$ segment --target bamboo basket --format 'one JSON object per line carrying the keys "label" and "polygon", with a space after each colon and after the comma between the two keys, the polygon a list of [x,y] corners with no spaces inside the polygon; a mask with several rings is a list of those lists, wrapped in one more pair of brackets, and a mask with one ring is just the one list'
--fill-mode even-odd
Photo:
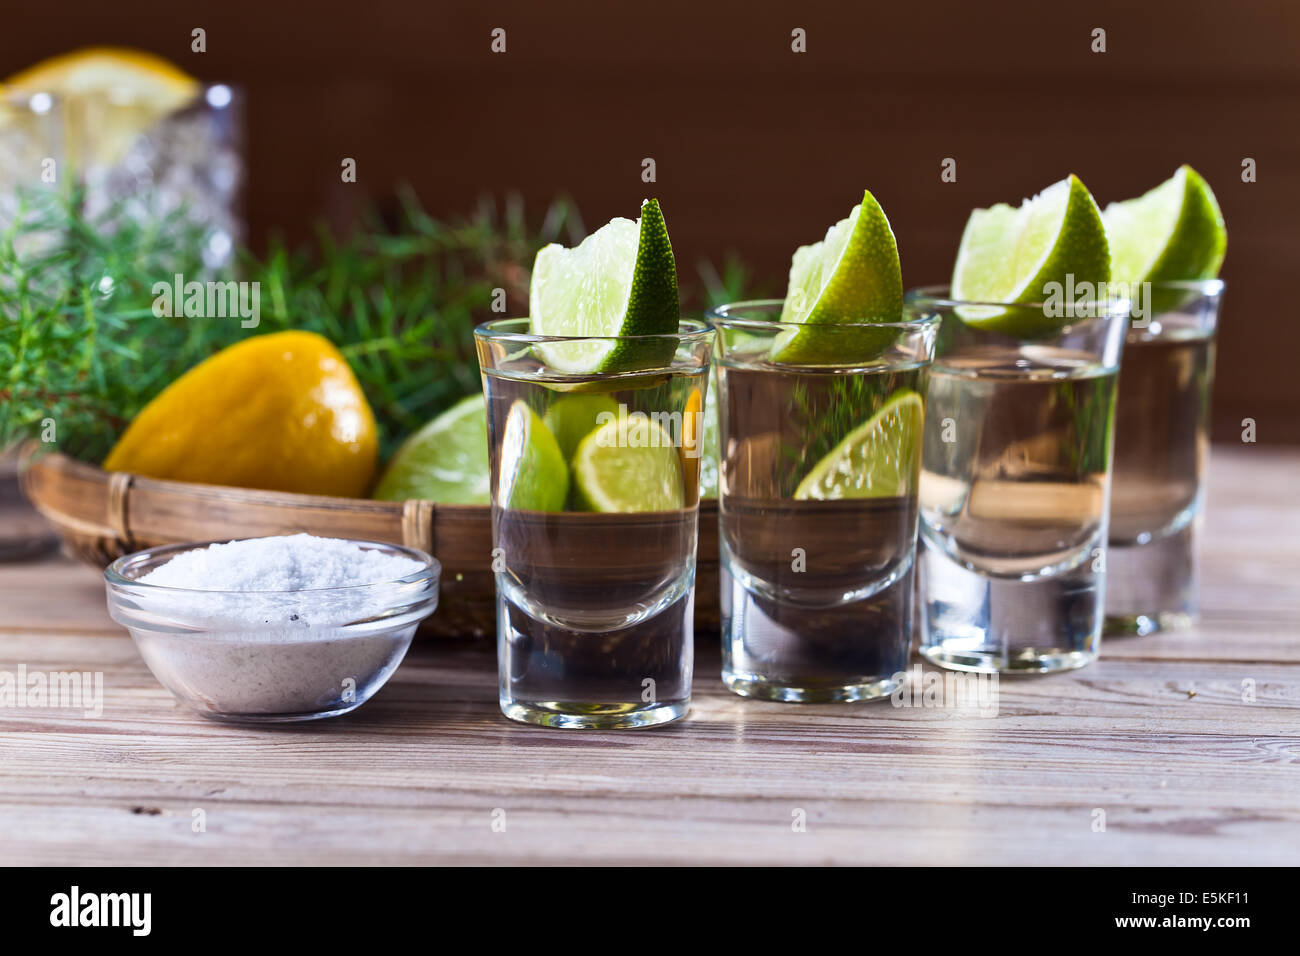
{"label": "bamboo basket", "polygon": [[[57,453],[42,453],[37,445],[26,449],[22,457],[22,483],[27,498],[53,525],[70,551],[85,563],[101,569],[121,555],[157,545],[308,532],[317,535],[397,543],[425,550],[438,558],[443,567],[439,608],[422,628],[423,633],[443,637],[485,637],[495,633],[494,581],[491,569],[492,533],[488,506],[442,505],[416,499],[401,503],[327,497],[160,480],[104,470]],[[716,631],[719,627],[717,514],[716,501],[701,502],[695,614],[698,632]],[[633,514],[598,516],[618,538],[634,540],[643,517]]]}

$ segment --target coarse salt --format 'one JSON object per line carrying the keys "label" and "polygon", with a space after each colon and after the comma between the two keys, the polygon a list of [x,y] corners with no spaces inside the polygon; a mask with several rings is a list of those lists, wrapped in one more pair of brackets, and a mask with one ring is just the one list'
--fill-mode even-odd
{"label": "coarse salt", "polygon": [[394,597],[363,586],[394,582],[425,568],[418,560],[361,547],[357,542],[303,534],[238,540],[186,551],[138,579],[140,583],[190,592],[169,597],[168,602],[187,621],[223,631],[292,631],[302,640],[304,630],[336,627],[382,611]]}

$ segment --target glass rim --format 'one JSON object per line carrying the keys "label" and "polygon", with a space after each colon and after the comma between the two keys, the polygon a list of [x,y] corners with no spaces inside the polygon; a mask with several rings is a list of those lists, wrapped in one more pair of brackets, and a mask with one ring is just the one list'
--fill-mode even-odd
{"label": "glass rim", "polygon": [[892,322],[862,321],[822,323],[795,322],[728,315],[728,310],[743,309],[781,308],[784,303],[784,299],[756,299],[723,304],[706,309],[705,319],[709,326],[759,330],[817,328],[850,330],[854,329],[883,328],[901,331],[925,331],[941,323],[941,316],[934,312]]}
{"label": "glass rim", "polygon": [[698,319],[678,318],[678,332],[637,335],[613,336],[584,335],[574,336],[564,336],[536,334],[526,331],[520,332],[510,331],[500,327],[505,325],[531,322],[528,317],[494,319],[478,324],[474,330],[475,337],[487,341],[503,341],[524,344],[537,344],[594,341],[619,342],[639,342],[673,340],[682,343],[710,340],[713,329],[706,323]]}
{"label": "glass rim", "polygon": [[1152,288],[1157,289],[1199,292],[1207,296],[1216,296],[1222,293],[1226,287],[1225,281],[1218,277],[1209,279],[1177,280],[1163,280],[1150,282]]}
{"label": "glass rim", "polygon": [[[5,104],[13,108],[30,107],[32,98],[39,96],[45,97],[48,102],[47,108],[39,112],[41,116],[76,99],[50,89],[19,90],[0,86],[0,104]],[[240,83],[228,81],[197,79],[193,96],[186,100],[166,115],[183,111],[200,103],[205,103],[216,109],[224,109],[228,103],[220,106],[211,103],[208,98],[210,91],[217,89],[224,89],[230,92],[232,100],[240,98],[245,94],[245,87]],[[130,107],[132,103],[117,103],[110,98],[107,101],[110,108]]]}
{"label": "glass rim", "polygon": [[[1042,310],[1049,305],[1045,302],[1003,302],[983,300],[969,300],[950,297],[950,285],[919,286],[909,290],[904,294],[904,307],[925,307],[937,309],[951,309],[969,307]],[[1088,316],[1086,320],[1131,314],[1133,300],[1127,297],[1117,298],[1070,300],[1072,309],[1090,309],[1095,307],[1100,310],[1096,315]]]}

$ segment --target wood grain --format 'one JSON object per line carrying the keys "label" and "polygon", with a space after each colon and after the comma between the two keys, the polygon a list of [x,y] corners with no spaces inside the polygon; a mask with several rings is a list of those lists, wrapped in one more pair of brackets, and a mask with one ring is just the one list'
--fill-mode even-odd
{"label": "wood grain", "polygon": [[[59,709],[0,709],[0,834],[6,862],[99,864],[620,863],[1293,864],[1300,835],[1300,626],[1300,511],[1293,494],[1300,454],[1217,446],[1212,458],[1203,626],[1186,634],[1108,641],[1101,662],[1073,674],[1001,681],[996,717],[955,709],[895,708],[887,704],[796,706],[744,701],[721,689],[715,640],[700,641],[693,709],[687,722],[657,731],[578,734],[510,724],[496,710],[493,650],[482,641],[420,642],[379,697],[346,719],[264,731],[214,723],[188,714],[151,678],[127,637],[106,617],[97,574],[65,560],[0,568],[0,669],[93,670],[104,673],[105,711],[98,719]],[[206,832],[191,829],[196,808],[205,812]],[[806,813],[806,833],[791,830],[796,811]],[[505,811],[505,832],[493,831],[494,811]],[[1105,813],[1105,832],[1093,831],[1098,810]]]}

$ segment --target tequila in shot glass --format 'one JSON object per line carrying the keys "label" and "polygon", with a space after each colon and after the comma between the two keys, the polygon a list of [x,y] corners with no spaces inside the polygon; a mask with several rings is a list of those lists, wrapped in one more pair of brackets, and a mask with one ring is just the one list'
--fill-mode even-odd
{"label": "tequila in shot glass", "polygon": [[1185,628],[1193,624],[1198,611],[1196,538],[1203,506],[1202,482],[1209,450],[1209,407],[1214,365],[1214,339],[1224,283],[1216,279],[1152,284],[1149,300],[1162,308],[1143,323],[1134,323],[1127,336],[1120,372],[1120,389],[1116,412],[1114,462],[1110,509],[1106,627],[1108,633],[1146,634],[1157,630]]}
{"label": "tequila in shot glass", "polygon": [[[681,321],[675,334],[600,338],[531,335],[527,318],[492,321],[475,330],[487,404],[492,491],[500,704],[507,718],[563,728],[623,728],[659,724],[684,716],[689,706],[693,658],[693,607],[703,409],[713,334],[702,321]],[[599,355],[621,355],[626,372],[577,374],[570,370]]]}
{"label": "tequila in shot glass", "polygon": [[[841,322],[817,326],[781,322],[782,300],[736,303],[712,310],[707,317],[718,333],[717,357],[721,460],[719,481],[720,569],[724,683],[738,695],[795,702],[864,700],[890,695],[906,667],[911,644],[920,444],[928,373],[939,319],[931,315],[894,323]],[[816,364],[778,362],[780,343],[816,335],[824,359]]]}
{"label": "tequila in shot glass", "polygon": [[964,321],[1014,309],[1023,327],[1050,328],[1054,323],[1040,315],[1045,306],[959,302],[948,298],[946,287],[909,292],[909,308],[943,317],[931,376],[924,437],[920,491],[922,622],[921,655],[953,670],[1047,672],[1082,667],[1098,656],[1103,619],[1107,527],[1117,375],[1129,313],[1128,300],[1078,303],[1078,320],[1038,338],[1018,339]]}

